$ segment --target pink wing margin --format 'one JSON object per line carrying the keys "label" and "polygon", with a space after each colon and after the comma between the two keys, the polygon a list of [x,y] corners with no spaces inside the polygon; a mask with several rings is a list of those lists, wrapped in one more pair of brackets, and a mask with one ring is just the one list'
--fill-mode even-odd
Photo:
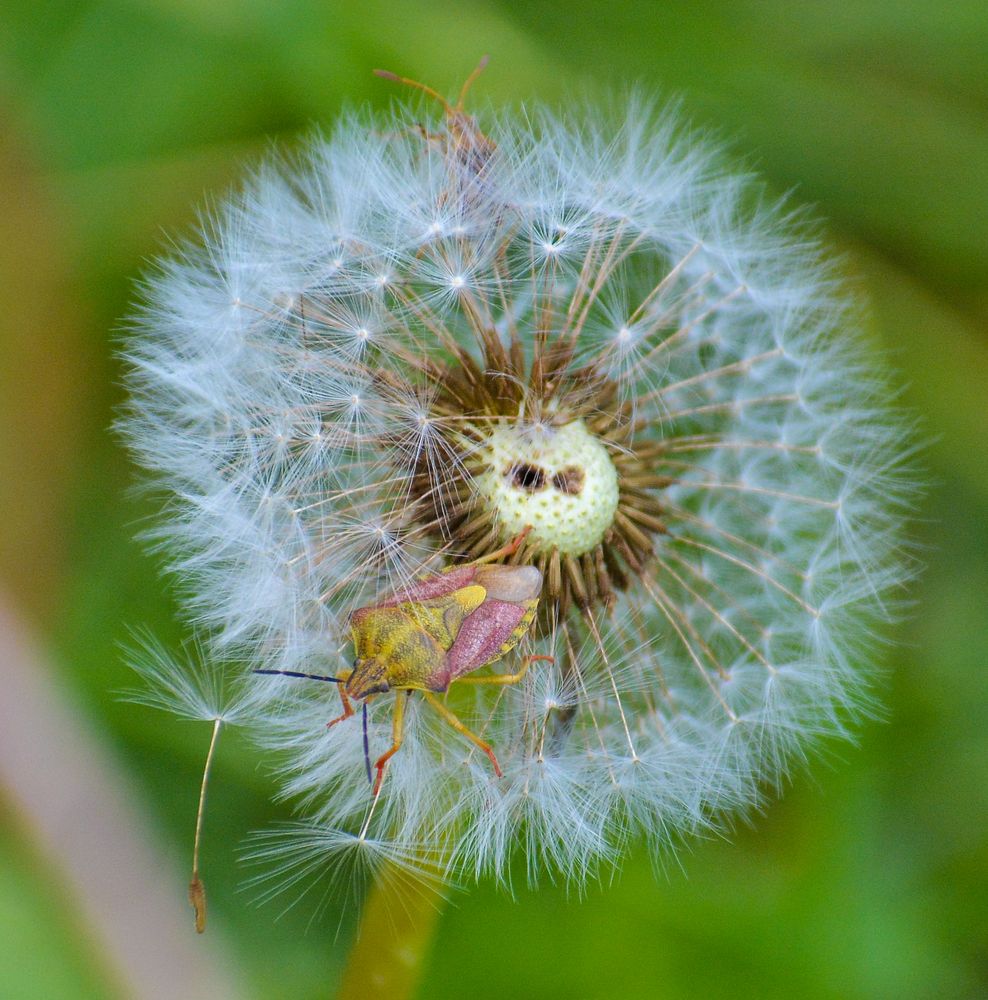
{"label": "pink wing margin", "polygon": [[445,596],[472,583],[476,575],[478,567],[470,564],[446,572],[427,577],[395,592],[375,606],[383,608],[392,607],[402,603],[420,601]]}

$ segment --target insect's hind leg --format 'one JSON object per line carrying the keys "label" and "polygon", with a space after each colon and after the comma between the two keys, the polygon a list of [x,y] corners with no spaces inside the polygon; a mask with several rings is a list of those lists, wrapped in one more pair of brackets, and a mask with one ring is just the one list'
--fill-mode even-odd
{"label": "insect's hind leg", "polygon": [[490,761],[498,778],[503,777],[503,773],[491,746],[475,734],[462,723],[457,716],[453,713],[437,698],[431,692],[422,690],[422,694],[425,699],[450,726],[465,737],[486,754]]}
{"label": "insect's hind leg", "polygon": [[400,693],[396,696],[394,712],[392,717],[393,737],[393,742],[389,750],[379,757],[374,766],[377,771],[377,775],[372,794],[375,799],[378,795],[383,781],[384,771],[388,761],[401,747],[403,741],[404,721],[404,711],[406,703],[411,694],[411,690],[406,690],[403,698]]}
{"label": "insect's hind leg", "polygon": [[458,684],[495,685],[500,685],[504,686],[517,684],[524,678],[532,662],[541,661],[555,662],[555,656],[540,654],[536,654],[523,657],[521,668],[515,674],[496,674],[478,677],[470,676],[456,678],[454,683]]}

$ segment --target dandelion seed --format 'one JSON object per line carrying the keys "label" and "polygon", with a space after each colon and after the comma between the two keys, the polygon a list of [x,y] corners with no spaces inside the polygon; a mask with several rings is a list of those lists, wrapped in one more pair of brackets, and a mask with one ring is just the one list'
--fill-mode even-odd
{"label": "dandelion seed", "polygon": [[175,657],[151,636],[137,633],[133,646],[124,652],[131,667],[139,676],[143,686],[122,692],[122,699],[172,713],[183,719],[213,723],[217,720],[232,724],[241,721],[247,713],[249,692],[242,677],[231,664],[205,657],[203,648],[193,648],[187,656]]}
{"label": "dandelion seed", "polygon": [[[294,169],[262,168],[180,255],[152,276],[128,354],[131,406],[122,430],[173,499],[157,541],[171,550],[206,651],[240,658],[251,693],[242,716],[313,823],[270,841],[260,854],[285,862],[271,874],[273,892],[321,867],[377,872],[379,859],[434,858],[442,872],[507,877],[513,853],[524,853],[530,878],[559,875],[581,884],[601,864],[616,863],[630,837],[645,837],[656,852],[751,805],[825,734],[842,735],[867,706],[871,646],[909,570],[898,536],[910,496],[908,429],[893,408],[886,375],[855,333],[855,317],[805,226],[719,166],[716,154],[680,132],[675,116],[633,99],[617,114],[494,116],[482,128],[466,109],[461,99],[374,121],[350,116]],[[396,592],[496,552],[520,532],[525,538],[505,561],[537,569],[544,582],[533,629],[501,665],[477,674],[512,676],[526,657],[538,661],[515,685],[453,683],[440,700],[423,683],[359,693],[363,717],[326,728],[353,667],[353,612],[385,605]],[[386,779],[369,788],[366,765],[395,742]],[[264,675],[277,672],[332,677],[339,685]],[[185,679],[168,681],[186,708]],[[450,729],[452,714],[475,739]],[[482,749],[497,753],[499,779]]]}
{"label": "dandelion seed", "polygon": [[200,855],[208,784],[222,727],[226,724],[237,724],[246,714],[249,695],[241,677],[230,678],[223,664],[216,661],[191,667],[171,655],[150,637],[139,636],[139,646],[128,653],[132,666],[144,682],[144,688],[124,692],[124,699],[173,712],[183,719],[212,722],[211,734],[205,758],[196,814],[192,854],[192,869],[187,898],[195,913],[195,929],[202,934],[206,928],[207,898],[200,870]]}

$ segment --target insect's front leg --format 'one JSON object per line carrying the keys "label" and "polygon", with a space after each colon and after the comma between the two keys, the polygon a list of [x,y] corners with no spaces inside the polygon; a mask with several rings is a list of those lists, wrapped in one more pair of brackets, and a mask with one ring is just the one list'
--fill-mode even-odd
{"label": "insect's front leg", "polygon": [[379,757],[374,766],[377,771],[377,775],[372,794],[375,799],[378,795],[383,781],[384,770],[389,760],[400,748],[403,742],[404,714],[405,705],[411,694],[411,690],[406,690],[403,698],[401,692],[396,694],[394,712],[392,721],[393,729],[393,742],[388,751]]}
{"label": "insect's front leg", "polygon": [[516,552],[532,529],[532,525],[526,525],[519,534],[508,543],[500,548],[474,561],[468,565],[475,566],[482,565],[512,555]]}
{"label": "insect's front leg", "polygon": [[356,713],[347,695],[345,688],[345,684],[349,677],[352,671],[347,671],[339,676],[340,683],[338,685],[343,711],[341,715],[333,719],[326,724],[326,729],[331,728],[337,724],[351,717]]}

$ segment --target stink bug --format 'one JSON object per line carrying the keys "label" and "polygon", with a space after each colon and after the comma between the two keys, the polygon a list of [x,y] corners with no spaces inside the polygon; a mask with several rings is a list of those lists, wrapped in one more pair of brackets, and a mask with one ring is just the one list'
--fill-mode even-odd
{"label": "stink bug", "polygon": [[424,577],[373,605],[360,608],[351,614],[350,625],[355,654],[354,668],[335,677],[274,670],[255,670],[260,674],[277,674],[338,683],[344,713],[327,724],[331,727],[356,714],[351,700],[363,700],[366,754],[366,704],[372,697],[395,690],[392,746],[377,759],[373,795],[379,794],[387,761],[398,751],[403,741],[405,701],[416,690],[448,724],[486,754],[499,778],[503,774],[492,747],[466,727],[436,695],[446,692],[453,683],[510,685],[521,681],[533,660],[553,660],[548,656],[527,656],[517,672],[477,677],[465,676],[499,660],[520,642],[534,619],[542,586],[542,573],[533,566],[490,565],[496,560],[515,553],[527,533],[528,528],[510,544],[478,560]]}

